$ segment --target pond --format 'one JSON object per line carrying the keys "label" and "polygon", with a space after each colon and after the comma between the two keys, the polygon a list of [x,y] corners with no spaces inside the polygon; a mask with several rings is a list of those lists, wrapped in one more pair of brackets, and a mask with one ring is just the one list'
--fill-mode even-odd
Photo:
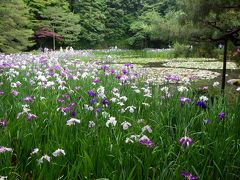
{"label": "pond", "polygon": [[[111,59],[103,62],[108,64],[112,64],[116,66],[122,66],[122,64],[131,63],[135,65],[139,68],[145,71],[146,76],[153,79],[160,84],[163,83],[166,75],[174,75],[178,76],[182,78],[202,79],[216,81],[221,81],[222,76],[222,62],[216,59],[206,58],[181,58],[169,59],[147,58],[118,58],[114,59]],[[231,62],[227,62],[227,68],[226,81],[232,79],[236,79],[240,78],[240,67],[235,62],[229,61]]]}

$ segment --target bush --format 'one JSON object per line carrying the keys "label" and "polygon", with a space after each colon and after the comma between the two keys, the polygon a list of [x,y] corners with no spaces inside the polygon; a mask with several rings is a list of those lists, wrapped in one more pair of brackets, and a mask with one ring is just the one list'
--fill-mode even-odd
{"label": "bush", "polygon": [[191,45],[182,44],[178,43],[175,43],[174,46],[174,57],[189,57],[191,55],[191,51],[192,51]]}
{"label": "bush", "polygon": [[202,43],[191,45],[182,44],[178,43],[175,43],[174,46],[174,57],[196,57],[213,58],[222,59],[223,53],[223,49],[217,49],[214,43]]}

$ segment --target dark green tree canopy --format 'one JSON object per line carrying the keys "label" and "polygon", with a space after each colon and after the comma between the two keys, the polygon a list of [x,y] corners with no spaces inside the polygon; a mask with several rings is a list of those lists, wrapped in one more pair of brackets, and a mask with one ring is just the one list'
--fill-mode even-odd
{"label": "dark green tree canopy", "polygon": [[[226,36],[236,45],[240,44],[238,39],[240,28],[240,4],[239,0],[143,0],[18,0],[1,0],[0,15],[1,15],[0,30],[0,48],[2,52],[20,51],[25,50],[34,44],[33,32],[37,32],[41,28],[45,28],[64,37],[64,42],[55,42],[57,46],[72,46],[77,49],[84,48],[105,48],[111,46],[119,46],[125,48],[146,48],[150,47],[161,48],[175,43],[186,44],[203,41],[207,42],[219,40]],[[49,46],[55,43],[48,38],[46,42]],[[34,47],[40,47],[39,43]]]}
{"label": "dark green tree canopy", "polygon": [[[29,19],[29,12],[27,7],[22,0],[1,0],[0,13],[1,20],[0,23],[0,52],[5,52],[9,53],[14,52],[27,50],[27,47],[31,47],[34,43],[31,39],[33,32],[30,27],[31,23]],[[14,9],[14,14],[13,12]]]}
{"label": "dark green tree canopy", "polygon": [[64,43],[67,45],[71,46],[75,46],[76,41],[77,43],[77,38],[81,31],[81,27],[79,24],[80,19],[78,15],[74,14],[69,10],[65,10],[63,7],[59,6],[46,6],[44,10],[41,12],[41,16],[42,20],[38,21],[41,27],[46,27],[52,31],[57,33],[63,36],[64,38]]}
{"label": "dark green tree canopy", "polygon": [[240,30],[240,20],[239,22],[240,14],[240,2],[237,0],[213,0],[209,1],[205,0],[196,1],[183,0],[179,0],[178,3],[181,9],[184,11],[183,24],[187,27],[188,31],[184,31],[189,33],[189,37],[201,40],[207,40],[212,41],[217,40],[226,35],[230,33],[234,33],[237,37]]}

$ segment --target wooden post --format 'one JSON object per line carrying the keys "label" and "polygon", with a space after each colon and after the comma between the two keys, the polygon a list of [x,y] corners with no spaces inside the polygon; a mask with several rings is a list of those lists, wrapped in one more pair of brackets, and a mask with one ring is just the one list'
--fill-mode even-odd
{"label": "wooden post", "polygon": [[223,64],[222,79],[222,86],[221,89],[223,94],[224,92],[225,87],[226,75],[226,70],[227,56],[227,50],[228,46],[227,48],[228,43],[228,39],[226,37],[224,40],[224,55]]}
{"label": "wooden post", "polygon": [[53,36],[53,49],[55,52],[55,33]]}
{"label": "wooden post", "polygon": [[53,37],[53,49],[55,52],[55,28],[53,26],[53,34],[54,32]]}

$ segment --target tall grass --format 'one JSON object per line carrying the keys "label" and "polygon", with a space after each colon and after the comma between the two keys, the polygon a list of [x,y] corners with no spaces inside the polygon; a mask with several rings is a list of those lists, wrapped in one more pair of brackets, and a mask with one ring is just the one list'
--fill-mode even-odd
{"label": "tall grass", "polygon": [[[12,148],[13,152],[0,153],[0,175],[6,176],[10,179],[95,179],[99,178],[118,179],[184,179],[180,176],[181,171],[187,171],[202,179],[240,179],[240,141],[240,133],[239,94],[230,100],[225,98],[220,94],[197,93],[189,86],[188,91],[178,92],[178,84],[170,85],[168,95],[159,85],[147,84],[141,77],[130,79],[136,70],[129,68],[126,75],[130,78],[125,82],[120,82],[115,76],[120,73],[122,69],[116,70],[115,74],[111,74],[100,65],[93,63],[83,63],[79,61],[63,61],[62,68],[53,70],[53,75],[48,74],[54,66],[49,58],[47,64],[35,63],[29,64],[28,68],[12,68],[20,74],[14,77],[8,73],[10,68],[3,68],[0,78],[1,85],[0,90],[4,92],[0,97],[0,119],[7,119],[7,126],[0,128],[0,146]],[[88,95],[88,90],[96,91],[101,86],[105,87],[105,97],[111,103],[107,106],[102,105],[101,92],[95,98],[97,102],[91,106],[94,110],[87,110],[86,106],[92,98]],[[146,136],[154,142],[154,146],[150,147],[140,144],[138,140],[128,143],[124,141],[132,135]],[[31,113],[38,116],[28,121],[25,113],[17,119],[17,115],[21,112],[23,104],[28,104]],[[177,140],[185,135],[193,139],[193,144],[186,148],[182,147]],[[206,95],[209,99],[206,103],[209,107],[205,110],[195,105],[201,95]],[[56,83],[52,86],[44,88],[44,82],[39,86],[39,72],[50,80]],[[117,119],[117,126],[106,126],[107,119],[102,112],[106,112]],[[70,119],[72,110],[77,114],[73,117],[82,122],[71,126],[66,126],[66,121]],[[63,149],[66,154],[55,157],[51,154],[58,148]],[[191,103],[181,104],[178,99],[183,96],[192,99]],[[71,103],[76,103],[65,113],[56,110],[61,107],[67,107]],[[50,162],[43,160],[43,164],[37,161],[46,154],[52,158]],[[24,102],[23,98],[27,96],[35,97],[33,102]],[[58,77],[64,81],[64,90],[59,89]],[[132,124],[126,131],[121,124],[126,121]],[[122,106],[110,99],[114,97],[125,104]],[[151,126],[152,132],[141,131],[147,125]],[[22,86],[14,87],[10,83],[20,81]],[[225,119],[217,118],[220,111],[225,113]],[[20,94],[14,97],[11,92],[15,88]],[[30,155],[34,148],[39,148],[39,153]],[[93,121],[96,125],[90,129],[88,121]],[[91,81],[97,77],[101,80],[95,84]],[[129,112],[129,106],[137,107],[133,112]],[[114,88],[118,89],[119,95],[112,93]],[[206,119],[211,119],[210,123],[204,123]],[[95,112],[96,108],[101,108],[100,112]],[[127,96],[126,102],[121,97]],[[82,75],[87,72],[86,78]],[[121,113],[121,108],[126,111]],[[135,89],[140,90],[138,94]],[[76,79],[71,77],[76,75]]]}
{"label": "tall grass", "polygon": [[103,57],[103,58],[110,55],[111,56],[115,58],[120,58],[118,59],[125,58],[155,58],[166,59],[173,58],[174,56],[174,51],[170,49],[160,50],[162,49],[156,50],[146,49],[144,50],[109,50],[105,50],[93,51],[93,54],[97,57]]}

